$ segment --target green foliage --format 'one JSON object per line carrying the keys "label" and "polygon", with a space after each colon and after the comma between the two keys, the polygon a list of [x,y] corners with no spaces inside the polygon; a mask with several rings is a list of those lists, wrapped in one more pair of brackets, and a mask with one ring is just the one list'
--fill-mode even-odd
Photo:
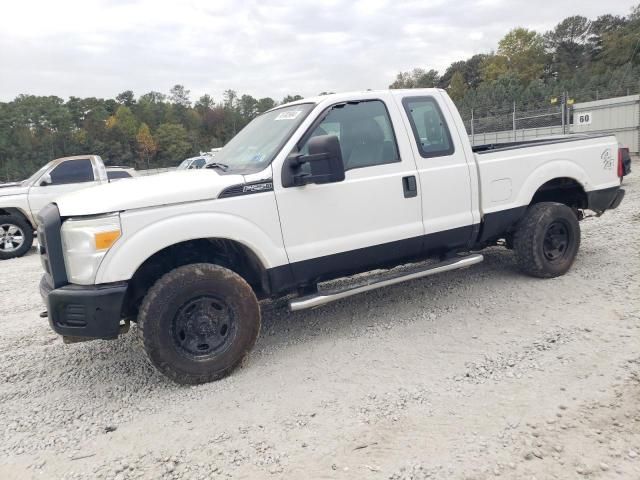
{"label": "green foliage", "polygon": [[454,101],[454,102],[458,102],[462,100],[466,94],[467,88],[463,75],[460,71],[456,71],[451,78],[451,82],[449,86],[449,94]]}
{"label": "green foliage", "polygon": [[271,109],[275,107],[276,106],[276,102],[272,99],[268,97],[264,98],[262,98],[258,100],[257,105],[257,111],[258,113],[262,113]]}
{"label": "green foliage", "polygon": [[483,81],[495,81],[500,77],[508,74],[517,77],[521,82],[526,83],[541,78],[544,71],[546,58],[543,39],[537,32],[521,28],[516,28],[508,33],[499,42],[497,54],[489,57],[485,60],[483,67]]}
{"label": "green foliage", "polygon": [[190,91],[188,90],[182,85],[177,84],[170,90],[170,94],[169,98],[171,103],[184,107],[191,107],[191,102],[189,98]]}
{"label": "green foliage", "polygon": [[138,152],[140,163],[138,164],[138,168],[150,168],[151,160],[154,158],[158,148],[157,144],[150,131],[149,127],[144,123],[142,123],[136,135],[137,152]]}
{"label": "green foliage", "polygon": [[116,101],[121,104],[126,105],[124,106],[130,107],[135,103],[135,99],[133,91],[130,90],[126,90],[116,96]]}
{"label": "green foliage", "polygon": [[388,87],[393,89],[412,88],[428,88],[437,86],[440,79],[438,72],[432,69],[428,71],[420,68],[416,68],[411,72],[401,72],[397,75],[396,80]]}
{"label": "green foliage", "polygon": [[192,151],[192,147],[189,141],[189,136],[187,130],[180,124],[167,123],[159,126],[155,136],[157,141],[159,152],[158,156],[159,158],[160,166],[173,166],[180,160],[185,158],[190,151]]}
{"label": "green foliage", "polygon": [[281,103],[284,104],[292,102],[303,99],[303,97],[299,95],[288,95],[284,97]]}

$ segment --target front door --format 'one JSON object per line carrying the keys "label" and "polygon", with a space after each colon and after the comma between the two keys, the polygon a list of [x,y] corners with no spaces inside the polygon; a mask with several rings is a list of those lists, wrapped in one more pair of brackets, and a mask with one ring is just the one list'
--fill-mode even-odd
{"label": "front door", "polygon": [[[276,195],[285,246],[295,280],[299,283],[312,283],[317,280],[341,276],[414,256],[420,252],[424,230],[422,219],[420,193],[417,188],[416,165],[406,137],[397,137],[393,124],[401,125],[400,113],[393,101],[385,102],[383,98],[339,104],[331,107],[323,121],[314,127],[310,137],[318,135],[335,135],[339,138],[345,169],[345,180],[341,182],[290,187],[286,188],[276,185]],[[306,148],[300,145],[302,153]]]}

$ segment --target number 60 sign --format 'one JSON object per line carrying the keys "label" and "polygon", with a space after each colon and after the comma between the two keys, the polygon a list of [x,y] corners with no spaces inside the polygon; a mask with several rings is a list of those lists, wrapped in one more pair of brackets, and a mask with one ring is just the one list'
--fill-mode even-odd
{"label": "number 60 sign", "polygon": [[592,113],[590,112],[581,112],[579,113],[574,113],[574,121],[576,125],[587,125],[591,124],[592,118]]}

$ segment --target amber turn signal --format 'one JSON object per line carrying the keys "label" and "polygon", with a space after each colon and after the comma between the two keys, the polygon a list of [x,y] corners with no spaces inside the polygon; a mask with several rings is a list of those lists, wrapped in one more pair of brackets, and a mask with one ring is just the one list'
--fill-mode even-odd
{"label": "amber turn signal", "polygon": [[105,250],[110,248],[116,241],[120,237],[121,233],[119,230],[111,231],[96,233],[94,234],[96,250]]}

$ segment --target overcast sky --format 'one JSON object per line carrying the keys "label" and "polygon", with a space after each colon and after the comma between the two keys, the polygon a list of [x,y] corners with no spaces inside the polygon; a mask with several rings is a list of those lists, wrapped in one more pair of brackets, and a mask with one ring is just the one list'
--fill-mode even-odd
{"label": "overcast sky", "polygon": [[523,26],[545,32],[567,16],[579,14],[592,18],[604,13],[627,14],[638,0],[456,0],[387,1],[383,0],[315,0],[311,1],[191,0],[176,2],[156,0],[20,0],[2,2],[0,18],[0,101],[7,101],[22,93],[42,95],[112,97],[129,88],[138,96],[151,90],[166,92],[177,82],[191,90],[192,99],[209,92],[218,102],[227,87],[257,97],[270,96],[278,100],[288,93],[310,96],[320,92],[386,88],[398,72],[416,67],[444,69],[453,61],[495,49],[499,39],[512,27]]}

